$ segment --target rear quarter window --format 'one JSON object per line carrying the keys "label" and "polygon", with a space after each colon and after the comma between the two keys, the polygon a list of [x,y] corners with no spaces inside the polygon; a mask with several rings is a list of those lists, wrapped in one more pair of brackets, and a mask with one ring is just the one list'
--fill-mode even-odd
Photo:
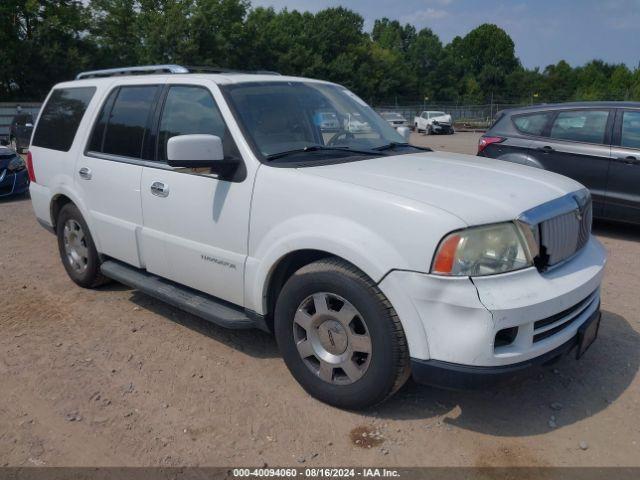
{"label": "rear quarter window", "polygon": [[80,87],[72,88],[57,89],[53,91],[42,112],[34,136],[33,145],[38,147],[61,151],[69,151],[72,145],[80,123],[92,98],[96,91],[96,87]]}
{"label": "rear quarter window", "polygon": [[513,122],[517,130],[528,135],[540,136],[541,137],[548,122],[551,117],[551,113],[548,112],[536,113],[514,116],[513,118]]}

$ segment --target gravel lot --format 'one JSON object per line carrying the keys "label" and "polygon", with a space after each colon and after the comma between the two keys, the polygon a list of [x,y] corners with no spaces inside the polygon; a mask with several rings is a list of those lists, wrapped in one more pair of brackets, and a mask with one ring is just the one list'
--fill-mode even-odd
{"label": "gravel lot", "polygon": [[[313,400],[293,381],[280,358],[273,338],[259,331],[227,331],[114,283],[94,291],[80,289],[68,279],[59,260],[55,238],[36,223],[28,198],[0,201],[0,459],[0,466],[233,465],[355,466],[360,465],[453,465],[494,466],[597,465],[640,466],[640,405],[638,369],[640,364],[640,228],[597,223],[595,231],[611,255],[603,288],[603,320],[599,338],[580,363],[568,357],[549,369],[532,372],[527,380],[495,390],[480,392],[446,392],[409,383],[395,398],[375,410],[358,413],[340,411]],[[413,141],[440,149],[474,154],[478,134],[458,133],[452,136],[430,137],[414,135]]]}

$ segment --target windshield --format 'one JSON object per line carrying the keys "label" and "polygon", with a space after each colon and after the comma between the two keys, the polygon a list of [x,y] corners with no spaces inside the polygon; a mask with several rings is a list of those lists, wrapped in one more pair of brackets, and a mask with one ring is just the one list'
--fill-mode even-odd
{"label": "windshield", "polygon": [[[300,150],[310,158],[318,159],[309,152],[318,151],[318,146],[331,147],[324,150],[340,154],[340,150],[367,151],[393,144],[405,144],[405,139],[362,100],[350,91],[337,85],[312,82],[289,82],[276,81],[224,85],[224,90],[230,103],[237,113],[238,120],[263,157],[275,157],[282,153]],[[316,147],[313,151],[309,147]]]}

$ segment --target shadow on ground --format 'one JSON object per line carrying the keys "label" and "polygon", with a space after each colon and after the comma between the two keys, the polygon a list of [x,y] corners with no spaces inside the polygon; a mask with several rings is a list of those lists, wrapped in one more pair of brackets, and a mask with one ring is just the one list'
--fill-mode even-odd
{"label": "shadow on ground", "polygon": [[253,357],[260,358],[270,358],[279,357],[277,346],[273,336],[258,329],[242,330],[227,329],[219,326],[153,298],[133,289],[130,300],[137,305],[169,320],[197,332]]}

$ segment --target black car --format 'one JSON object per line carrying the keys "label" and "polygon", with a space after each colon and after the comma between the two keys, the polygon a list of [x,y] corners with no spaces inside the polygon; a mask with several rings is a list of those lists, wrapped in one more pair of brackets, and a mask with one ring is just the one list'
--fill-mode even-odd
{"label": "black car", "polygon": [[25,194],[28,192],[30,182],[26,165],[23,159],[13,150],[4,146],[0,146],[0,198],[16,195]]}
{"label": "black car", "polygon": [[10,145],[16,152],[21,153],[28,148],[32,133],[34,121],[32,115],[27,113],[19,113],[14,116],[10,127],[10,131],[9,135],[10,139]]}
{"label": "black car", "polygon": [[614,220],[640,224],[640,102],[581,102],[520,108],[500,112],[491,128],[481,137],[478,147],[478,155],[542,168],[568,176],[578,181],[590,189],[594,202],[594,216]]}

